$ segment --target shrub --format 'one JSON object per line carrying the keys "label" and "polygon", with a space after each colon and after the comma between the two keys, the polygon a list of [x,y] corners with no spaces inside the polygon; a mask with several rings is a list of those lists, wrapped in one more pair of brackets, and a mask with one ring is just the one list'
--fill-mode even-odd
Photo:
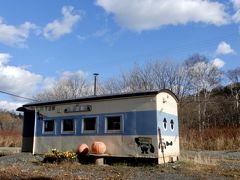
{"label": "shrub", "polygon": [[77,154],[74,152],[70,151],[66,151],[62,152],[55,149],[52,149],[52,151],[48,152],[45,154],[44,153],[44,157],[43,162],[48,162],[52,163],[55,162],[70,161],[76,161],[77,159]]}

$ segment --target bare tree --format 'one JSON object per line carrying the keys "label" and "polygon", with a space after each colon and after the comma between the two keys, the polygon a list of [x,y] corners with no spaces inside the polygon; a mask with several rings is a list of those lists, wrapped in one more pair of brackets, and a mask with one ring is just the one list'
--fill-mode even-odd
{"label": "bare tree", "polygon": [[240,123],[240,119],[238,115],[239,113],[239,109],[240,93],[240,67],[237,67],[237,68],[227,71],[227,76],[231,83],[230,85],[231,93],[235,100],[235,109],[237,113],[237,118],[239,121],[239,125]]}
{"label": "bare tree", "polygon": [[112,94],[123,93],[124,91],[124,86],[125,88],[123,81],[122,83],[122,78],[109,78],[111,79],[107,79],[103,84],[104,94]]}
{"label": "bare tree", "polygon": [[229,79],[231,82],[232,83],[239,83],[240,79],[240,67],[237,67],[237,68],[230,70],[228,70],[226,74]]}
{"label": "bare tree", "polygon": [[180,100],[187,95],[189,95],[189,94],[191,87],[191,79],[188,75],[188,68],[182,64],[178,65],[177,65],[176,69],[175,82],[175,87],[173,91],[178,96]]}
{"label": "bare tree", "polygon": [[4,110],[0,110],[0,132],[7,131],[5,132],[9,132],[20,131],[21,130],[22,124],[21,119],[20,119],[14,114],[10,112],[8,112]]}
{"label": "bare tree", "polygon": [[135,64],[135,65],[132,70],[131,70],[128,72],[122,74],[121,76],[123,84],[124,90],[125,91],[131,92],[142,91],[152,90],[153,89],[152,74],[151,64],[148,64],[148,63],[141,67],[139,66],[141,65]]}
{"label": "bare tree", "polygon": [[[209,92],[214,88],[218,86],[221,81],[222,73],[215,65],[207,61],[207,58],[203,56],[195,55],[186,60],[185,63],[190,81],[191,93],[195,95],[195,99],[198,103],[198,115],[199,131],[201,131],[203,126],[205,125],[206,113],[207,102],[209,98],[210,93]],[[201,97],[203,97],[203,100],[201,100]]]}
{"label": "bare tree", "polygon": [[164,89],[169,89],[176,93],[178,96],[183,97],[187,92],[187,88],[188,88],[187,84],[189,84],[189,80],[185,66],[176,64],[170,61],[147,61],[142,65],[136,64],[132,69],[127,72],[123,72],[118,78],[112,78],[106,81],[104,85],[105,91],[108,93],[116,93],[129,92],[144,91]]}
{"label": "bare tree", "polygon": [[81,74],[77,73],[76,74],[72,73],[66,75],[60,79],[56,81],[52,87],[53,88],[47,89],[42,93],[38,94],[35,98],[42,101],[58,100],[67,99],[72,99],[80,97],[89,95],[90,91],[90,87],[86,79],[86,77]]}

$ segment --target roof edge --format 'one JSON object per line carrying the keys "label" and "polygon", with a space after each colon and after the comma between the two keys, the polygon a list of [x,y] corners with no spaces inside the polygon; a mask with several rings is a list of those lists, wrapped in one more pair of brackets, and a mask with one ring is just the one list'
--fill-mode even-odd
{"label": "roof edge", "polygon": [[158,93],[165,92],[166,92],[172,95],[172,96],[176,101],[178,104],[179,100],[179,99],[176,94],[171,91],[172,90],[166,89],[162,89],[158,91],[160,92]]}
{"label": "roof edge", "polygon": [[74,99],[59,100],[55,101],[48,101],[35,103],[31,103],[23,105],[22,107],[38,106],[49,105],[59,104],[68,103],[80,102],[89,101],[102,100],[122,98],[135,97],[144,96],[157,95],[157,94],[162,92],[166,92],[172,95],[176,101],[176,102],[180,102],[179,101],[176,95],[170,90],[166,89],[161,89],[163,90],[147,91],[131,93],[115,94],[114,94],[98,96],[92,96],[80,98]]}

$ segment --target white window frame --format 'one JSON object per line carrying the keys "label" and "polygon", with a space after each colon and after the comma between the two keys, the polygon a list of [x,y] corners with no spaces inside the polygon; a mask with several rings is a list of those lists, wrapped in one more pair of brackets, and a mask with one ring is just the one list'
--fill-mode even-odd
{"label": "white window frame", "polygon": [[[98,127],[99,117],[97,116],[84,116],[83,115],[81,124],[82,126],[81,130],[82,134],[99,133],[98,132]],[[84,130],[84,123],[85,119],[87,119],[88,118],[95,118],[96,119],[95,126],[95,130]]]}
{"label": "white window frame", "polygon": [[[71,118],[65,118],[61,120],[61,134],[75,134],[76,132],[76,123],[75,119]],[[73,131],[66,131],[62,130],[65,128],[63,128],[64,122],[63,124],[64,120],[72,120],[73,122]]]}
{"label": "white window frame", "polygon": [[[54,119],[45,119],[41,122],[43,122],[42,125],[42,134],[55,134],[56,132],[56,123]],[[54,123],[54,127],[53,131],[45,131],[45,121],[53,121]]]}
{"label": "white window frame", "polygon": [[[124,131],[124,115],[122,114],[108,114],[110,115],[105,115],[105,133],[123,133]],[[108,122],[108,118],[110,117],[120,117],[120,129],[118,130],[108,130],[107,128]]]}

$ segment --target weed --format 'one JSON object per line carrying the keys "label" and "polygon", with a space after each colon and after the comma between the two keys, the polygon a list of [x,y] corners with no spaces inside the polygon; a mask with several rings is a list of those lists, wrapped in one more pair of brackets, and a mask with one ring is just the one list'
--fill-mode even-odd
{"label": "weed", "polygon": [[75,152],[69,151],[62,152],[55,149],[51,149],[53,150],[51,152],[47,152],[44,156],[43,162],[51,162],[49,163],[55,162],[70,161],[76,161],[77,159],[77,154]]}

